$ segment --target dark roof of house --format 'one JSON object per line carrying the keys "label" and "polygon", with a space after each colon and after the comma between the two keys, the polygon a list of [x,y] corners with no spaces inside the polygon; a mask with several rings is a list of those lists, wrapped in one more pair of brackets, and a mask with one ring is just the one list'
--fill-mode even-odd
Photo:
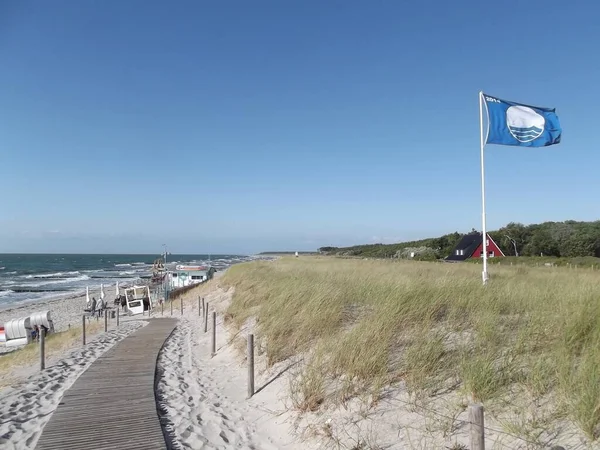
{"label": "dark roof of house", "polygon": [[[476,233],[472,233],[465,235],[453,250],[451,254],[444,259],[450,261],[462,261],[467,259],[471,257],[472,255],[482,242],[482,234],[478,232]],[[463,255],[456,255],[456,250],[463,250]]]}

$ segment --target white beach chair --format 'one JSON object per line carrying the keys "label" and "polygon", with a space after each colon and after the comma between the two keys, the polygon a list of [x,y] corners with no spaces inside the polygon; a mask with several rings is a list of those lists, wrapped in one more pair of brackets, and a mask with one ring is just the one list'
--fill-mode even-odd
{"label": "white beach chair", "polygon": [[50,311],[44,311],[40,312],[33,313],[30,317],[30,325],[33,329],[36,325],[40,328],[45,327],[48,332],[53,333],[54,331],[54,325],[52,320]]}
{"label": "white beach chair", "polygon": [[32,328],[29,317],[24,317],[10,320],[4,324],[6,340],[5,347],[11,347],[27,345],[32,342]]}

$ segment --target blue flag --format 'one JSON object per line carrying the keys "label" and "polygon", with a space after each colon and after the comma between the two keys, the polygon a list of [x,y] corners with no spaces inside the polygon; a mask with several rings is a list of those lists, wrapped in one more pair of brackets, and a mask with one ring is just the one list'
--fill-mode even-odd
{"label": "blue flag", "polygon": [[562,130],[554,108],[546,108],[526,105],[499,99],[483,93],[483,97],[487,107],[489,123],[489,129],[486,143],[505,145],[535,147],[542,147],[557,144],[561,141]]}

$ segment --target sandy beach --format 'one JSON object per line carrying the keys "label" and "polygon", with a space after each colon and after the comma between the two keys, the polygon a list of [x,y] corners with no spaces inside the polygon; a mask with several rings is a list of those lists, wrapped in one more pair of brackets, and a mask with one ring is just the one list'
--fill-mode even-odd
{"label": "sandy beach", "polygon": [[64,393],[87,368],[101,355],[118,342],[146,323],[142,321],[131,321],[125,323],[117,329],[102,333],[90,341],[85,348],[79,348],[66,352],[58,357],[48,360],[46,371],[40,372],[34,367],[30,367],[32,374],[22,383],[14,384],[10,387],[4,389],[0,395],[0,448],[8,450],[33,449],[45,425],[51,417],[51,413],[56,409]]}
{"label": "sandy beach", "polygon": [[[231,301],[234,289],[220,286],[218,278],[208,284],[183,294],[184,312],[180,314],[179,299],[175,300],[174,317],[178,319],[178,327],[166,341],[157,361],[156,394],[160,419],[176,448],[193,449],[298,450],[341,449],[468,448],[469,438],[468,412],[459,396],[443,396],[426,404],[412,398],[402,383],[387,390],[376,404],[368,395],[357,395],[342,406],[322,408],[312,412],[299,413],[290,397],[290,388],[303,363],[303,355],[298,355],[268,367],[262,343],[256,341],[255,356],[255,395],[247,399],[247,362],[245,356],[246,335],[255,332],[254,319],[249,319],[240,330],[234,330],[224,319],[226,310]],[[143,316],[124,319],[119,329],[100,334],[84,349],[76,348],[54,356],[43,373],[38,373],[34,364],[23,375],[27,380],[0,391],[0,446],[7,449],[24,450],[33,449],[43,429],[64,393],[95,359],[134,330],[148,323]],[[485,440],[495,448],[531,448],[527,442],[501,431],[501,424],[490,421]],[[208,332],[204,333],[204,323],[198,308],[198,295],[205,298],[210,307]],[[211,356],[212,311],[217,311],[216,354]],[[590,448],[574,437],[563,441],[571,448]],[[61,303],[62,307],[75,309],[80,302]],[[166,308],[164,317],[171,317]],[[160,319],[160,313],[152,315]]]}
{"label": "sandy beach", "polygon": [[[261,393],[248,401],[246,380],[247,370],[232,344],[232,338],[219,317],[217,328],[217,356],[210,356],[210,333],[204,333],[195,302],[193,310],[186,305],[184,315],[174,314],[180,321],[176,331],[166,342],[158,361],[160,377],[156,382],[160,409],[171,425],[173,441],[183,448],[295,450],[312,448],[292,435],[293,423],[290,415],[280,413],[285,409],[284,400],[278,393],[284,391],[283,379],[273,381],[266,387],[270,374],[257,373],[256,390],[262,388]],[[139,327],[147,324],[143,317],[124,319],[120,327],[107,333],[100,332],[85,348],[70,349],[49,359],[45,372],[39,372],[36,362],[18,370],[22,380],[0,391],[0,446],[7,449],[24,450],[34,449],[45,425],[66,391],[96,358]],[[85,297],[56,300],[42,304],[28,305],[1,313],[0,319],[18,317],[32,311],[49,308],[57,319],[57,330],[63,330],[80,319]],[[216,285],[206,299],[219,312],[225,309],[233,292],[225,292]],[[192,290],[185,297],[198,298]]]}
{"label": "sandy beach", "polygon": [[158,382],[157,392],[164,417],[172,426],[172,438],[183,448],[291,450],[318,448],[300,440],[293,432],[294,428],[292,415],[286,412],[284,393],[287,380],[283,378],[272,379],[273,373],[257,370],[255,389],[261,392],[247,400],[247,366],[233,344],[234,336],[225,327],[221,313],[228,305],[232,292],[216,287],[204,298],[210,305],[210,311],[216,310],[218,314],[217,325],[216,355],[211,358],[211,332],[204,333],[202,318],[198,314],[196,293],[192,292],[186,296],[193,307],[186,309],[175,332],[167,342],[158,362],[163,373]]}
{"label": "sandy beach", "polygon": [[[0,311],[0,324],[6,323],[9,320],[28,316],[35,312],[46,311],[50,311],[56,332],[61,332],[69,329],[69,326],[80,326],[82,317],[86,303],[86,297],[84,293],[83,295],[66,297],[43,301],[29,303],[13,307],[9,306]],[[115,285],[104,286],[105,300],[109,306],[112,306],[115,295]],[[94,288],[89,291],[90,300],[93,297],[100,298],[100,288]],[[0,353],[9,352],[15,349],[0,345]],[[125,285],[120,285],[121,289]]]}

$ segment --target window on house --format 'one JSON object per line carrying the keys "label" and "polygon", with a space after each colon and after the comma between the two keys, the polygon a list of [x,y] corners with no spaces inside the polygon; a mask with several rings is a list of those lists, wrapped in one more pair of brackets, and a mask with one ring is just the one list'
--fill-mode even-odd
{"label": "window on house", "polygon": [[175,277],[173,278],[177,277],[177,274],[176,273],[172,273],[172,277]]}
{"label": "window on house", "polygon": [[489,255],[490,257],[494,257],[495,255],[494,256],[494,251],[491,251],[490,253],[489,251]]}

